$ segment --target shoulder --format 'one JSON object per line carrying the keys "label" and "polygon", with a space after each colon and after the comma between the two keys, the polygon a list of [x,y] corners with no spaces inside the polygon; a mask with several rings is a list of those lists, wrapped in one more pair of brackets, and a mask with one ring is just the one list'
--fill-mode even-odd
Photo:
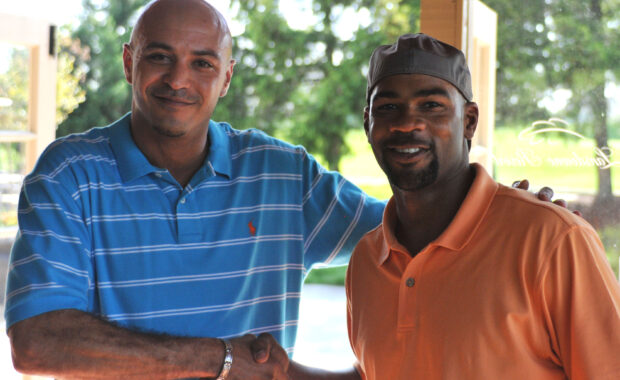
{"label": "shoulder", "polygon": [[66,186],[75,181],[76,168],[79,173],[97,169],[104,161],[115,166],[115,159],[110,146],[110,139],[106,127],[97,127],[83,133],[73,134],[57,139],[47,147],[38,159],[33,171],[25,179],[25,185],[39,182],[62,183]]}
{"label": "shoulder", "polygon": [[290,154],[305,158],[308,154],[304,147],[298,145],[294,145],[282,140],[269,135],[262,131],[257,129],[238,130],[233,128],[227,122],[215,122],[215,127],[219,129],[229,140],[231,145],[231,155],[235,158],[249,152],[255,153],[260,152],[264,154],[276,154],[283,155]]}
{"label": "shoulder", "polygon": [[388,248],[385,240],[383,228],[384,228],[383,222],[378,226],[364,234],[357,244],[354,250],[351,258],[350,265],[368,265],[368,261],[376,262],[383,251]]}
{"label": "shoulder", "polygon": [[500,184],[498,190],[491,206],[490,212],[492,217],[511,230],[515,230],[525,226],[530,231],[538,229],[545,231],[553,235],[562,235],[575,228],[594,231],[591,225],[583,218],[574,214],[566,208],[558,206],[550,202],[542,201],[529,192],[508,187]]}
{"label": "shoulder", "polygon": [[106,127],[97,127],[85,132],[68,135],[57,139],[49,145],[41,155],[37,166],[44,166],[51,163],[55,164],[60,161],[64,161],[69,158],[81,155],[105,154],[109,152],[109,137],[106,131]]}

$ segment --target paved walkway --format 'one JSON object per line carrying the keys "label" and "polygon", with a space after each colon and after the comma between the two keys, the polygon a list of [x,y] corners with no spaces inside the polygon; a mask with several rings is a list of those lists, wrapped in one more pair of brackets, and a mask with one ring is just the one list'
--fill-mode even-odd
{"label": "paved walkway", "polygon": [[304,286],[302,291],[299,327],[296,346],[293,358],[303,364],[332,370],[350,368],[355,360],[348,339],[346,319],[346,299],[344,287],[336,286],[310,284]]}

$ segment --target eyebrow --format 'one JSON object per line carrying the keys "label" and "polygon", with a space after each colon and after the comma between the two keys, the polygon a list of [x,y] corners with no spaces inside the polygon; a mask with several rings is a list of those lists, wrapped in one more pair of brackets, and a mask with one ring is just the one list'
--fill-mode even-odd
{"label": "eyebrow", "polygon": [[[169,51],[174,51],[173,47],[165,43],[159,42],[150,42],[145,48],[145,50],[157,49],[161,49]],[[218,54],[215,50],[209,49],[205,49],[203,50],[196,50],[192,51],[192,55],[203,56],[210,56],[214,57],[218,59],[220,58],[220,54]]]}
{"label": "eyebrow", "polygon": [[[441,87],[434,87],[431,88],[419,90],[413,93],[413,97],[417,98],[418,97],[425,97],[434,95],[438,95],[443,96],[449,98],[450,96],[449,92],[445,89]],[[373,98],[373,100],[380,98],[397,98],[401,96],[400,94],[394,91],[387,90],[385,91],[381,91],[376,94]]]}

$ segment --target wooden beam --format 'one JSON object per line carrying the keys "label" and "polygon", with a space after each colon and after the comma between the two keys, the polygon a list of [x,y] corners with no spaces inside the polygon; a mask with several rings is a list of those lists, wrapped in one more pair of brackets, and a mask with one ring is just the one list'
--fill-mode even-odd
{"label": "wooden beam", "polygon": [[[56,79],[57,63],[55,53],[50,54],[50,40],[56,37],[51,35],[53,29],[48,22],[41,20],[20,16],[4,14],[0,14],[0,41],[28,48],[30,57],[29,65],[28,122],[27,134],[15,135],[17,141],[25,143],[25,172],[31,171],[38,157],[48,145],[54,140],[56,131]],[[11,134],[3,134],[3,141],[6,142]],[[34,135],[34,139],[29,138]]]}
{"label": "wooden beam", "polygon": [[421,0],[421,9],[420,26],[421,32],[454,46],[460,49],[464,50],[463,43],[464,31],[465,0]]}
{"label": "wooden beam", "polygon": [[493,173],[492,151],[495,110],[495,79],[497,32],[497,14],[491,9],[478,0],[421,0],[421,15],[420,19],[421,31],[462,50],[466,56],[472,77],[472,84],[474,99],[479,105],[480,113],[477,131],[473,140],[469,160],[481,163],[489,173]]}

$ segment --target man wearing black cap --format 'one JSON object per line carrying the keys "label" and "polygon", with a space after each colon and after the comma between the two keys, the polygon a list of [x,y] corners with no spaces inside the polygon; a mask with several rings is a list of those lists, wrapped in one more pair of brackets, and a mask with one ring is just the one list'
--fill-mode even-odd
{"label": "man wearing black cap", "polygon": [[464,56],[459,50],[423,34],[402,35],[394,45],[379,46],[370,59],[364,124],[369,143],[392,188],[393,195],[384,212],[382,224],[359,241],[348,268],[347,289],[349,333],[352,347],[360,363],[358,369],[364,379],[504,379],[620,379],[620,288],[611,271],[601,243],[591,225],[564,209],[554,207],[494,182],[479,164],[469,164],[468,153],[478,120],[478,105],[472,101],[471,79]]}

